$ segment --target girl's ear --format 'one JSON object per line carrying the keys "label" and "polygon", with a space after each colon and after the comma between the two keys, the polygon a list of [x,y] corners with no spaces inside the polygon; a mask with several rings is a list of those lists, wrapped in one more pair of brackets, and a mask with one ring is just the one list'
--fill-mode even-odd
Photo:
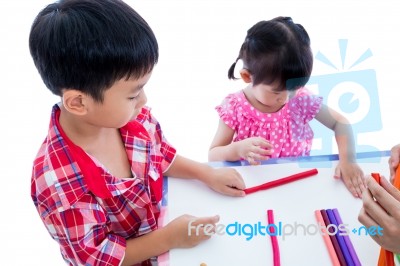
{"label": "girl's ear", "polygon": [[241,69],[240,72],[241,77],[244,82],[247,83],[251,83],[252,81],[250,72],[246,69]]}
{"label": "girl's ear", "polygon": [[76,115],[85,115],[87,112],[87,107],[88,101],[87,96],[80,91],[71,89],[72,90],[65,90],[63,93],[62,99],[62,103],[65,109],[69,112]]}

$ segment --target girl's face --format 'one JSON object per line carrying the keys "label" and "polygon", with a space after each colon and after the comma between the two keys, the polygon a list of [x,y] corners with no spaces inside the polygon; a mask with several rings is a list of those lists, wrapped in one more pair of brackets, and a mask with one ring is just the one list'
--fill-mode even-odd
{"label": "girl's face", "polygon": [[259,85],[252,86],[251,91],[254,97],[253,101],[255,102],[256,107],[262,111],[267,113],[271,113],[279,111],[287,102],[289,98],[291,93],[286,90],[277,90],[278,86],[262,84],[257,84]]}

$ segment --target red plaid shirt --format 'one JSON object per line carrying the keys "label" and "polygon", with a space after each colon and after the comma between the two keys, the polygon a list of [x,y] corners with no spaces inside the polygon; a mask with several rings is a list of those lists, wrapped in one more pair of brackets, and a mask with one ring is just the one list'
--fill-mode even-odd
{"label": "red plaid shirt", "polygon": [[63,258],[71,265],[119,265],[125,255],[126,239],[143,235],[157,228],[157,216],[159,212],[159,203],[162,192],[162,173],[165,172],[175,157],[176,152],[174,148],[168,144],[162,133],[159,123],[150,113],[150,109],[144,107],[136,120],[130,122],[119,130],[124,144],[134,178],[115,178],[102,167],[94,163],[86,153],[67,138],[58,122],[60,107],[56,104],[53,108],[48,135],[42,145],[34,162],[31,184],[31,196],[41,218],[50,234],[59,244]]}

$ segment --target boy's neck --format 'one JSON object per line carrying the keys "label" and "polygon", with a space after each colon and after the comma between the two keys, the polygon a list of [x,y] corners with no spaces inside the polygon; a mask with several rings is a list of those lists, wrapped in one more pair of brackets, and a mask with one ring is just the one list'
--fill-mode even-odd
{"label": "boy's neck", "polygon": [[88,152],[96,147],[107,139],[110,134],[114,133],[118,129],[111,128],[107,128],[94,126],[87,123],[82,119],[70,113],[61,105],[60,108],[60,114],[59,121],[60,125],[67,136],[72,142],[83,149]]}

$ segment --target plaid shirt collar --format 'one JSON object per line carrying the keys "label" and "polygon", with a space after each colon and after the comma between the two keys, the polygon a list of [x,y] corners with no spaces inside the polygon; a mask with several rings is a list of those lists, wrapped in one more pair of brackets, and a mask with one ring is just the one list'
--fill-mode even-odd
{"label": "plaid shirt collar", "polygon": [[[49,129],[49,133],[47,139],[48,143],[47,145],[49,154],[54,152],[58,156],[50,156],[51,164],[53,169],[58,169],[62,166],[70,165],[73,170],[73,178],[65,172],[61,173],[57,173],[58,185],[63,187],[63,192],[64,196],[60,198],[66,206],[71,206],[85,194],[89,191],[98,197],[105,199],[113,196],[104,178],[104,169],[98,167],[83,149],[76,145],[67,137],[59,123],[60,110],[59,103],[53,107]],[[141,125],[140,121],[144,121],[151,109],[143,108],[137,119],[128,123],[120,129],[121,136],[125,146],[127,140],[132,139],[132,132],[134,132],[135,138],[139,138],[145,141],[150,141],[150,138],[145,128]],[[127,155],[131,164],[131,156]],[[127,153],[131,152],[127,149]]]}

